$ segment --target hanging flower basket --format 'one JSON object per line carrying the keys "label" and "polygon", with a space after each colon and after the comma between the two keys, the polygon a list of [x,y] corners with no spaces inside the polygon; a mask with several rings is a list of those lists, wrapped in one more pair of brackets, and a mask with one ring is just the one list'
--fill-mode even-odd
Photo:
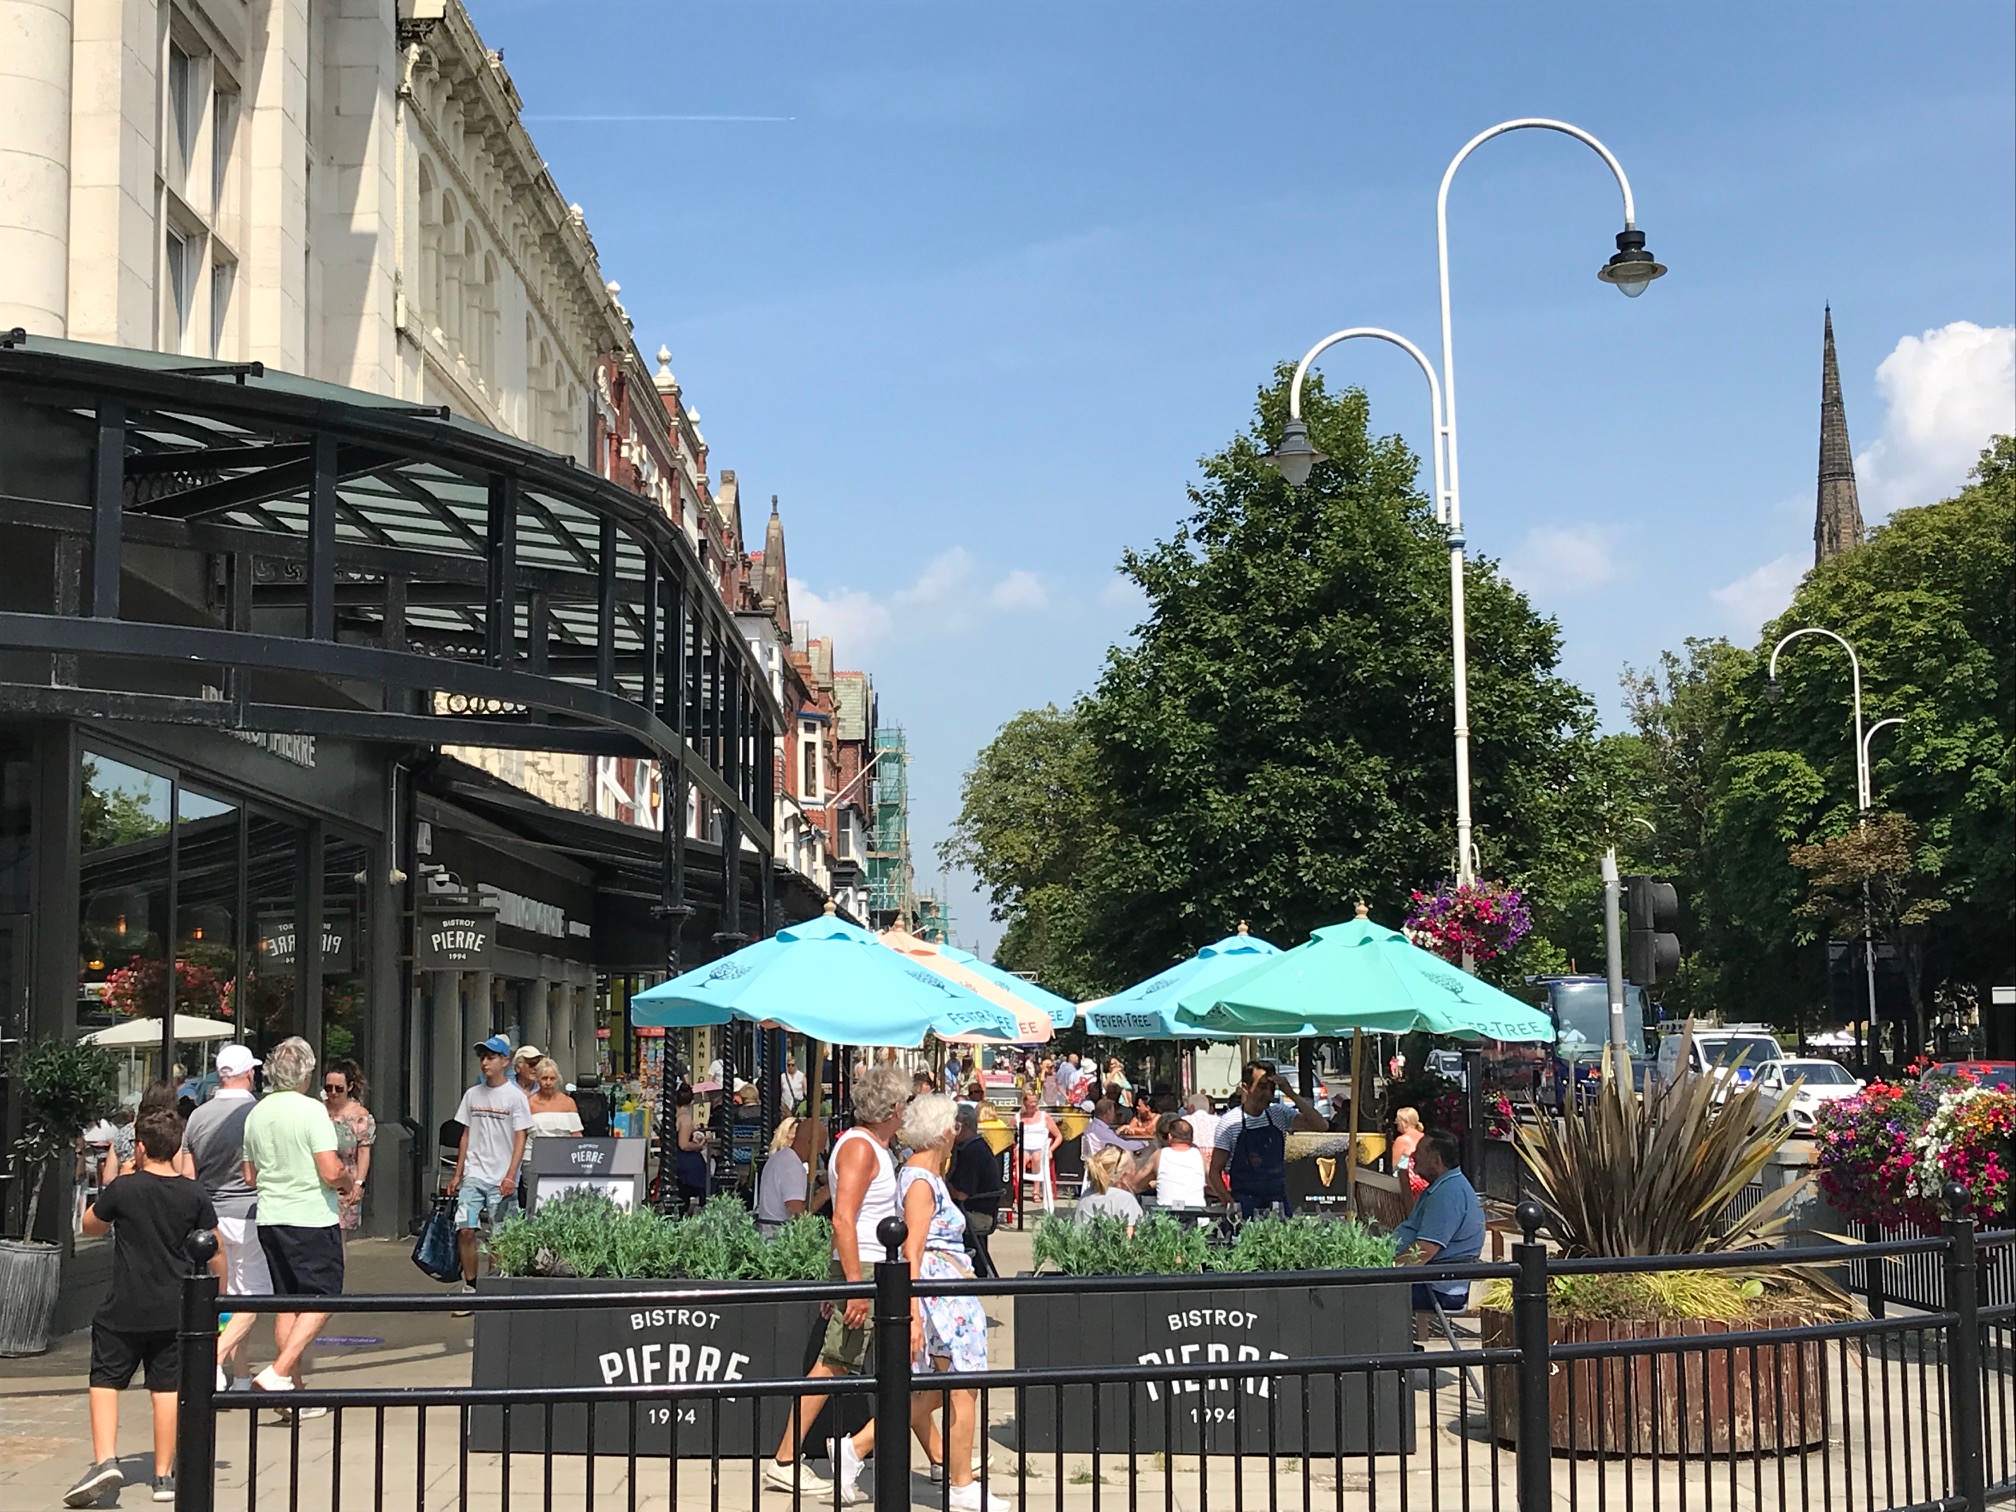
{"label": "hanging flower basket", "polygon": [[1978,1222],[1994,1224],[2006,1210],[2011,1188],[2004,1154],[2016,1132],[2016,1092],[1976,1085],[1963,1078],[1936,1076],[1915,1082],[1875,1083],[1857,1096],[1824,1105],[1814,1128],[1819,1185],[1837,1210],[1853,1220],[1934,1230],[1942,1215],[1942,1191],[1949,1181],[1966,1187],[1968,1215]]}
{"label": "hanging flower basket", "polygon": [[1519,889],[1501,883],[1480,881],[1466,884],[1446,883],[1432,892],[1416,890],[1411,895],[1406,927],[1416,942],[1451,962],[1460,964],[1467,952],[1473,962],[1488,962],[1510,954],[1532,930],[1531,914]]}
{"label": "hanging flower basket", "polygon": [[[128,1017],[160,1017],[166,1012],[168,964],[163,960],[134,954],[127,965],[109,972],[105,980],[103,1002],[112,1011]],[[218,974],[208,967],[186,959],[176,961],[176,1012],[215,1018],[225,997],[226,986]]]}

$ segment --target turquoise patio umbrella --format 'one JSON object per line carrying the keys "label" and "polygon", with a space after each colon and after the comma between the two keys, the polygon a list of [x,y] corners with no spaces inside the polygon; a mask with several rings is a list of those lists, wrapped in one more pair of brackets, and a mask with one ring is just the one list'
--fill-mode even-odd
{"label": "turquoise patio umbrella", "polygon": [[1280,949],[1264,939],[1251,936],[1243,924],[1237,933],[1202,948],[1193,956],[1148,979],[1085,1008],[1085,1028],[1091,1035],[1121,1039],[1231,1039],[1247,1031],[1212,1031],[1178,1021],[1177,1004],[1186,994],[1203,992],[1249,970],[1264,959],[1281,955]]}
{"label": "turquoise patio umbrella", "polygon": [[1014,1015],[879,943],[873,933],[827,913],[643,991],[631,999],[631,1021],[636,1026],[678,1028],[717,1025],[737,1019],[770,1024],[829,1043],[917,1048],[929,1032],[943,1036],[982,1034],[1012,1043],[1019,1031]]}
{"label": "turquoise patio umbrella", "polygon": [[1306,943],[1259,962],[1241,974],[1188,991],[1177,1001],[1177,1024],[1226,1034],[1265,1035],[1427,1032],[1447,1036],[1518,1042],[1553,1040],[1554,1030],[1550,1017],[1409,942],[1402,934],[1364,917],[1319,929]]}
{"label": "turquoise patio umbrella", "polygon": [[1068,1027],[1077,1017],[1077,1008],[1072,1002],[1013,973],[1004,970],[963,949],[947,944],[939,944],[937,950],[946,958],[985,978],[1023,1001],[1043,1010],[1056,1028]]}

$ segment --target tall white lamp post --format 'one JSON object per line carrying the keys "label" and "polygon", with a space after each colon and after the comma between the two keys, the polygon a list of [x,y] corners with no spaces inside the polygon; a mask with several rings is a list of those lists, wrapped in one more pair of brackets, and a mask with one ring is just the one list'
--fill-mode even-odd
{"label": "tall white lamp post", "polygon": [[[1884,728],[1905,723],[1902,717],[1888,717],[1864,729],[1862,690],[1859,658],[1852,645],[1838,633],[1821,627],[1803,627],[1786,634],[1774,648],[1768,663],[1766,695],[1774,703],[1784,694],[1775,674],[1781,653],[1794,641],[1809,634],[1830,639],[1842,647],[1850,659],[1852,679],[1853,742],[1858,826],[1866,826],[1867,816],[1873,805],[1873,784],[1870,754],[1874,735]],[[1872,1034],[1877,1020],[1876,980],[1874,971],[1873,932],[1869,908],[1869,890],[1865,882],[1865,972],[1868,1020]]]}
{"label": "tall white lamp post", "polygon": [[1433,425],[1436,516],[1449,529],[1456,796],[1457,877],[1460,884],[1475,881],[1477,860],[1471,810],[1464,571],[1465,549],[1460,498],[1447,229],[1447,203],[1450,184],[1458,168],[1481,143],[1514,130],[1541,129],[1566,134],[1590,146],[1613,171],[1623,196],[1624,228],[1616,238],[1617,251],[1598,272],[1598,278],[1634,298],[1668,270],[1645,250],[1645,237],[1635,224],[1635,206],[1629,182],[1615,156],[1596,137],[1566,122],[1526,117],[1501,123],[1476,136],[1455,155],[1442,179],[1436,207],[1442,329],[1441,376],[1416,345],[1389,331],[1370,327],[1350,327],[1320,341],[1302,360],[1290,390],[1290,419],[1271,459],[1292,485],[1301,485],[1324,455],[1310,444],[1300,413],[1301,387],[1312,360],[1329,346],[1357,336],[1384,340],[1406,351],[1419,363],[1430,385]]}

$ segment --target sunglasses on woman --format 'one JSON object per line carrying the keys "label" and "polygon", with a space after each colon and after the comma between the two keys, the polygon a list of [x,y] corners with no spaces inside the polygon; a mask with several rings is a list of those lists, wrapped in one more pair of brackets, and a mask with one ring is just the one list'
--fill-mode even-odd
{"label": "sunglasses on woman", "polygon": [[325,1083],[325,1093],[347,1094],[347,1082],[340,1081],[330,1081]]}

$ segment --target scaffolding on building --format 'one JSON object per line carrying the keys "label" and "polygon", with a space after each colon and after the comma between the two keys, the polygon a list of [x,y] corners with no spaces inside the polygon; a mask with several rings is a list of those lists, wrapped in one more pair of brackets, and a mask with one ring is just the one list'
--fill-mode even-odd
{"label": "scaffolding on building", "polygon": [[882,727],[875,730],[875,815],[868,857],[869,905],[875,928],[909,927],[917,918],[908,820],[906,735],[901,727]]}
{"label": "scaffolding on building", "polygon": [[921,939],[940,945],[951,945],[956,943],[953,937],[953,919],[949,898],[943,891],[938,895],[918,895],[915,900],[915,924],[912,932]]}

